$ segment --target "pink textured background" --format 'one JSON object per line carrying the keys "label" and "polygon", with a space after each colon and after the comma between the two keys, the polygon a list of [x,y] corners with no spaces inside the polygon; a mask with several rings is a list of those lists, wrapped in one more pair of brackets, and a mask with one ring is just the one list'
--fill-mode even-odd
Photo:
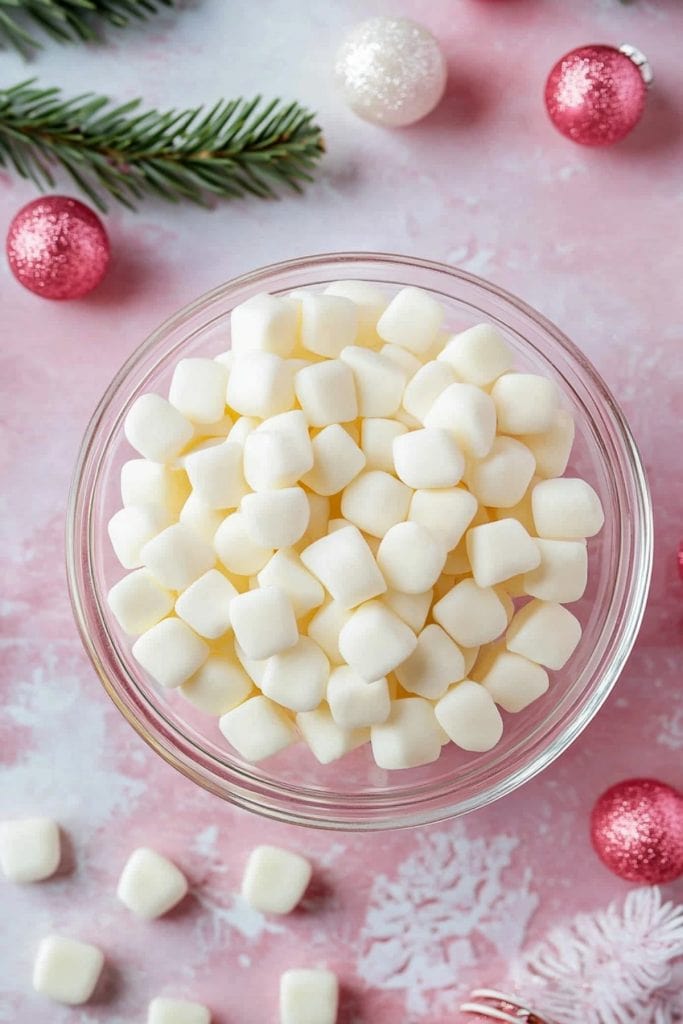
{"label": "pink textured background", "polygon": [[[60,878],[35,887],[0,886],[0,1021],[51,1024],[143,1021],[148,998],[163,992],[207,1000],[218,1024],[263,1024],[276,1021],[277,974],[287,966],[327,963],[343,980],[342,1024],[434,1024],[450,1018],[468,983],[503,980],[511,956],[579,910],[595,910],[627,888],[599,865],[587,840],[587,811],[600,790],[624,776],[647,772],[683,787],[683,702],[681,698],[681,588],[673,555],[683,527],[683,463],[680,452],[682,359],[683,87],[681,56],[683,7],[678,0],[462,0],[394,3],[189,0],[179,9],[98,49],[47,49],[28,70],[16,56],[0,53],[1,85],[34,73],[73,92],[95,85],[123,100],[139,93],[155,104],[189,103],[255,91],[297,97],[319,110],[330,150],[318,181],[303,198],[224,205],[211,213],[148,202],[138,215],[113,209],[107,221],[115,254],[111,274],[95,296],[75,304],[48,304],[23,291],[0,265],[2,532],[0,700],[0,817],[44,812],[60,819],[70,839],[69,866]],[[69,609],[63,571],[63,517],[72,464],[89,415],[114,370],[160,320],[210,287],[254,266],[291,256],[343,248],[393,250],[447,261],[494,280],[529,301],[563,328],[595,362],[626,409],[651,475],[657,530],[655,577],[645,627],[621,683],[599,717],[561,761],[517,794],[462,822],[388,836],[316,835],[249,817],[195,788],[152,755],[110,706],[81,650]],[[342,30],[365,14],[387,12],[421,16],[442,41],[452,68],[448,93],[438,112],[414,129],[389,133],[361,123],[341,106],[330,87],[330,65]],[[558,56],[576,44],[633,42],[650,56],[657,78],[644,122],[629,140],[611,151],[584,151],[555,134],[546,119],[540,97],[545,73]],[[101,943],[112,965],[96,1004],[75,1011],[47,1005],[29,990],[34,944],[51,929]],[[245,854],[260,841],[283,842],[314,857],[318,880],[303,908],[285,921],[266,921],[235,898]],[[116,878],[129,849],[144,842],[172,855],[192,879],[192,895],[174,914],[152,925],[134,922],[112,896]],[[33,190],[4,174],[0,179],[1,230]],[[666,892],[683,900],[683,883]]]}

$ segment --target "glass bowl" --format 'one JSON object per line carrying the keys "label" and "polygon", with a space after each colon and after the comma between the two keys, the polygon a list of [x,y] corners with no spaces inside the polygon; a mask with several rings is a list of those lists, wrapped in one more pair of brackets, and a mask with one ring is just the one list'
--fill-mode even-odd
{"label": "glass bowl", "polygon": [[[163,758],[195,782],[232,803],[265,816],[313,827],[347,830],[373,830],[403,827],[445,819],[477,809],[513,791],[556,759],[590,722],[614,686],[636,637],[645,606],[652,561],[652,509],[642,463],[625,419],[609,390],[586,358],[558,329],[519,300],[487,282],[445,265],[396,255],[352,253],[315,256],[269,266],[228,282],[177,313],[147,339],[116,375],[97,408],[83,440],[70,495],[67,529],[67,556],[70,593],[82,640],[105,688],[126,719]],[[303,746],[295,746],[256,766],[245,762],[225,743],[216,724],[173,691],[162,692],[148,680],[130,655],[131,640],[123,635],[106,605],[107,590],[122,574],[110,548],[105,524],[120,504],[119,475],[122,463],[134,455],[123,434],[123,422],[132,402],[144,391],[166,392],[176,361],[187,355],[214,355],[228,347],[230,310],[258,290],[280,293],[351,277],[394,289],[411,284],[431,292],[446,306],[448,329],[460,329],[485,319],[496,324],[516,353],[518,366],[554,377],[576,422],[576,440],[569,471],[587,478],[600,495],[607,516],[601,534],[589,542],[589,587],[583,599],[571,607],[584,626],[581,644],[562,672],[553,673],[549,693],[518,715],[506,715],[503,741],[490,753],[473,755],[448,744],[437,763],[421,768],[389,773],[377,768],[365,747],[328,766],[320,766]]]}

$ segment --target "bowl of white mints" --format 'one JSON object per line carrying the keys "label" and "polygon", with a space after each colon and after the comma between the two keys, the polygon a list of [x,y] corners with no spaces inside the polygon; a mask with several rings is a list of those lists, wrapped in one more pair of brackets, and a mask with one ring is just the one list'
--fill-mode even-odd
{"label": "bowl of white mints", "polygon": [[72,601],[83,642],[106,690],[128,721],[160,755],[195,782],[237,805],[271,817],[315,827],[365,830],[402,827],[460,815],[509,793],[551,763],[580,733],[610,694],[636,638],[647,598],[652,556],[651,506],[642,462],[623,415],[606,385],[580,350],[539,314],[497,287],[446,265],[400,256],[353,253],[316,256],[270,266],[233,280],[177,313],[148,338],[116,375],[93,416],[76,467],[68,514],[67,559]]}

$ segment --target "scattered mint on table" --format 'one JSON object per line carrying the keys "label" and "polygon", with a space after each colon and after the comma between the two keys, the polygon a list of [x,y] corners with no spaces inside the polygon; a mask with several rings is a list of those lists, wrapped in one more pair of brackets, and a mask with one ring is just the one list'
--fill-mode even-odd
{"label": "scattered mint on table", "polygon": [[59,42],[90,41],[98,39],[98,28],[103,22],[116,27],[124,27],[134,20],[143,20],[156,13],[162,7],[172,7],[175,0],[0,0],[0,41],[15,48],[25,55],[42,45],[39,39],[33,33],[36,27]]}
{"label": "scattered mint on table", "polygon": [[90,93],[66,99],[59,88],[40,88],[33,79],[0,91],[0,165],[35,183],[40,188],[54,188],[53,168],[60,166],[100,210],[106,210],[106,196],[132,208],[147,195],[156,195],[171,201],[187,200],[204,205],[211,195],[229,199],[249,194],[264,198],[273,198],[283,186],[300,192],[303,184],[312,180],[312,171],[325,150],[320,127],[315,122],[315,116],[296,102],[221,99],[212,106],[163,111],[141,109],[140,98],[117,106],[109,98]]}

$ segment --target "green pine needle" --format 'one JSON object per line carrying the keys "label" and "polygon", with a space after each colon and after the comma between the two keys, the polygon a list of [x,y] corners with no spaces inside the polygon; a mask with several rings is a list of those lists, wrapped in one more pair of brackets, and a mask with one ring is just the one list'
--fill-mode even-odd
{"label": "green pine needle", "polygon": [[163,6],[172,7],[175,0],[0,0],[0,42],[13,47],[25,55],[42,44],[30,30],[38,28],[59,42],[81,41],[91,41],[97,38],[98,21],[118,27],[126,26],[133,19],[142,20],[155,13]]}
{"label": "green pine needle", "polygon": [[294,102],[251,100],[220,100],[212,107],[162,111],[141,109],[139,99],[116,106],[106,97],[88,93],[65,100],[59,88],[38,88],[32,79],[0,91],[0,166],[14,169],[20,176],[31,180],[41,189],[54,187],[53,167],[60,165],[99,209],[106,210],[107,195],[131,208],[148,193],[173,201],[186,200],[205,205],[208,195],[230,198],[251,194],[264,198],[274,197],[281,185],[300,191],[303,184],[312,180],[312,170],[324,151],[322,135],[313,114]]}

